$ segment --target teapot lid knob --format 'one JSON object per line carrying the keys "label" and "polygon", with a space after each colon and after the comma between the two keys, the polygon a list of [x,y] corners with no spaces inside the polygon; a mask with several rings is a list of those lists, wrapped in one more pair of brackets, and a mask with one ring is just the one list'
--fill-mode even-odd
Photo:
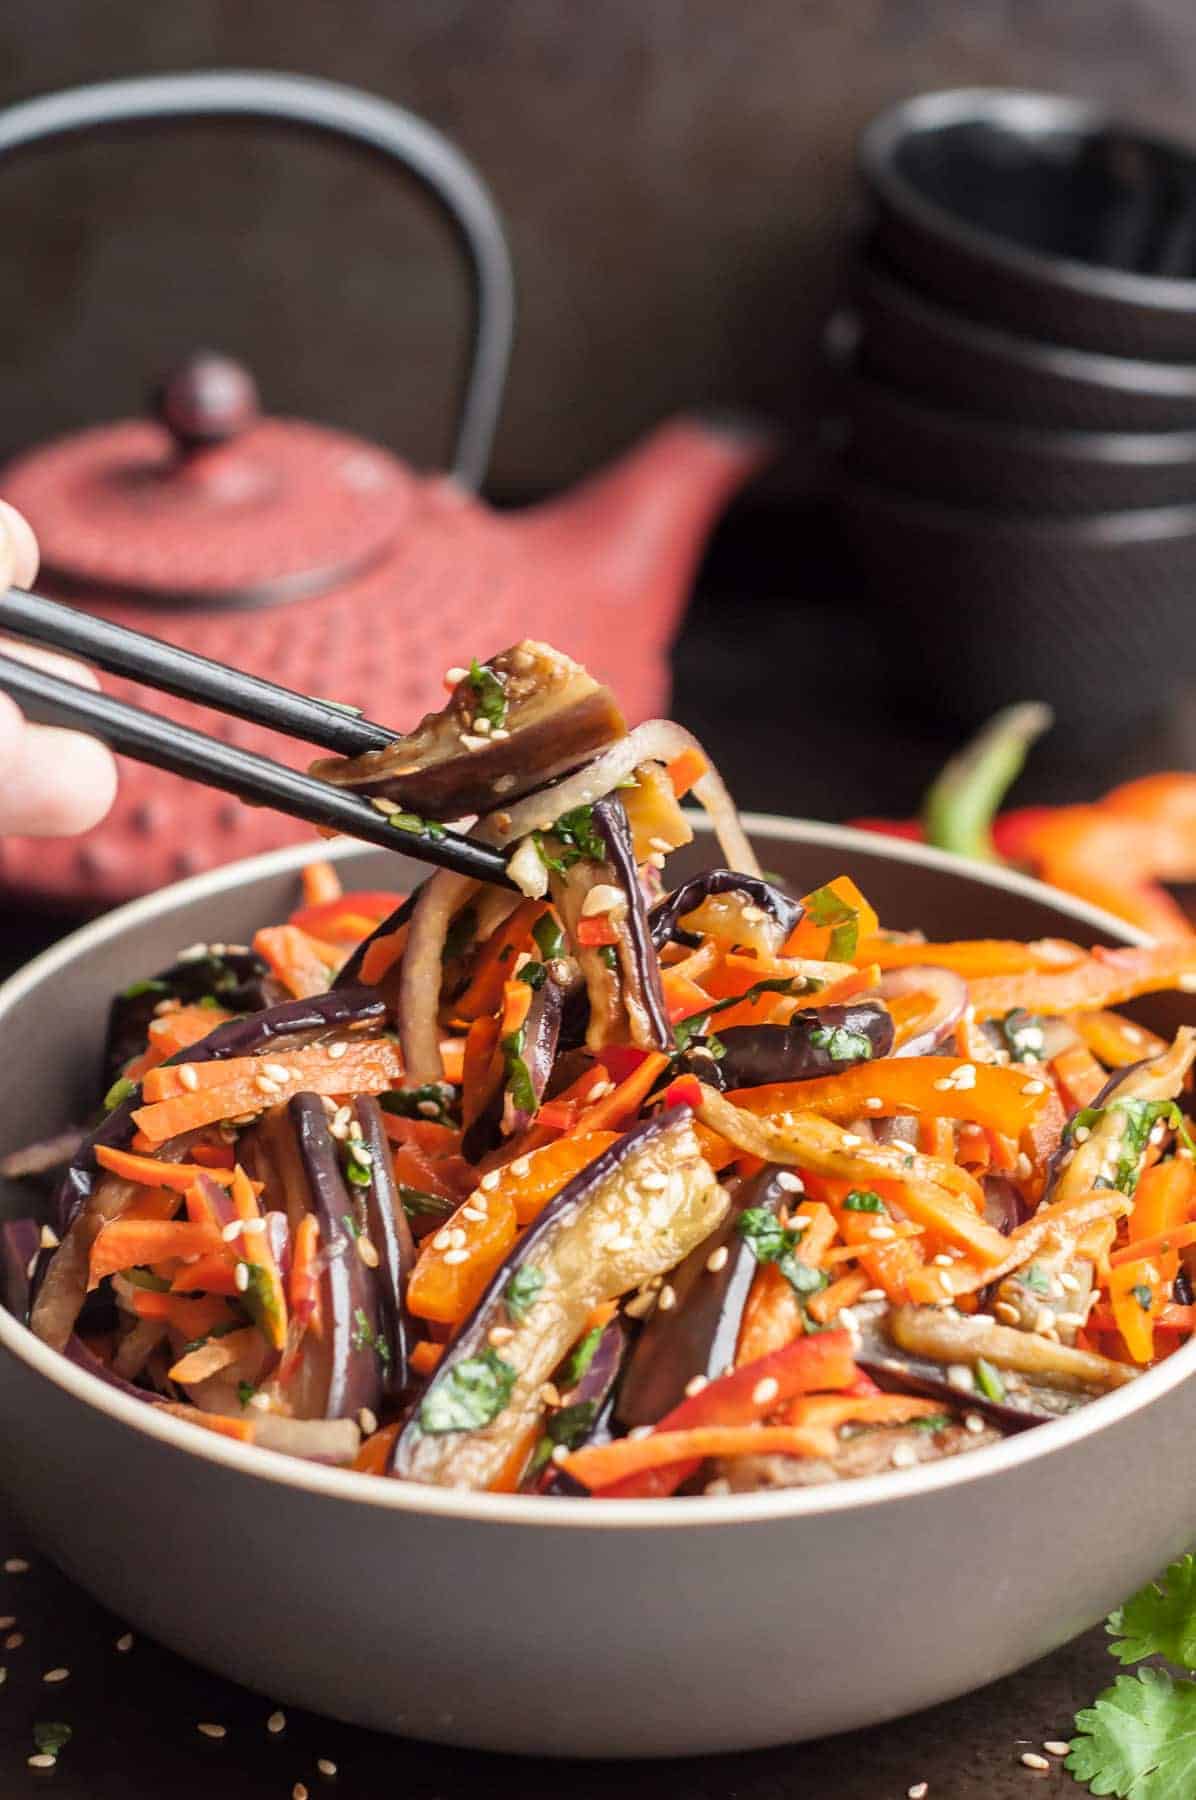
{"label": "teapot lid knob", "polygon": [[158,386],[153,397],[154,410],[181,450],[187,452],[226,443],[255,424],[261,415],[257,385],[249,371],[234,360],[217,352],[199,349],[173,368]]}

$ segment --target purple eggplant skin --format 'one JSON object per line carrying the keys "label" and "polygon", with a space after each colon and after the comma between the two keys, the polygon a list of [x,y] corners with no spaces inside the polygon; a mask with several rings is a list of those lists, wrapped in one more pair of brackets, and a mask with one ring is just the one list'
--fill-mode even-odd
{"label": "purple eggplant skin", "polygon": [[[524,1042],[522,1057],[528,1072],[537,1108],[542,1100],[551,1077],[560,1038],[565,993],[550,975],[534,993],[523,1028]],[[477,1163],[501,1142],[505,1098],[507,1083],[503,1072],[481,1111],[471,1122],[462,1138],[462,1151],[467,1160]],[[524,1129],[535,1113],[517,1108],[511,1123],[511,1133]]]}
{"label": "purple eggplant skin", "polygon": [[381,1327],[390,1350],[390,1361],[382,1376],[383,1399],[395,1400],[407,1386],[410,1376],[410,1354],[419,1333],[406,1305],[407,1288],[416,1255],[413,1235],[396,1184],[381,1110],[374,1096],[358,1096],[352,1104],[362,1140],[370,1154],[371,1181],[364,1191],[367,1234],[378,1253],[377,1287]]}
{"label": "purple eggplant skin", "polygon": [[620,955],[620,962],[625,982],[635,987],[636,996],[647,1018],[654,1042],[640,1046],[664,1051],[673,1045],[673,1034],[664,997],[659,960],[640,883],[631,831],[623,804],[617,794],[594,803],[592,810],[593,827],[606,845],[609,862],[627,899],[627,910],[615,929],[626,938],[630,964]]}
{"label": "purple eggplant skin", "polygon": [[788,935],[802,916],[802,904],[761,878],[725,869],[711,869],[688,881],[654,907],[649,917],[652,941],[658,952],[670,941],[685,941],[694,934],[682,935],[679,920],[697,909],[705,899],[718,894],[737,891],[768,913]]}
{"label": "purple eggplant skin", "polygon": [[135,991],[120,991],[111,1002],[104,1055],[104,1091],[117,1079],[130,1060],[142,1052],[156,1008],[163,1000],[176,1000],[189,1005],[210,998],[227,1011],[240,1014],[257,1012],[277,1005],[286,994],[262,958],[252,951],[223,949],[176,962],[146,982],[131,984]]}
{"label": "purple eggplant skin", "polygon": [[[574,1442],[573,1447],[609,1442],[613,1436],[613,1413],[616,1387],[630,1345],[630,1334],[626,1321],[617,1314],[605,1327],[589,1366],[574,1388],[565,1392],[562,1397],[565,1406],[592,1404],[595,1409],[593,1423],[583,1437]],[[589,1490],[571,1480],[564,1471],[550,1463],[538,1479],[530,1483],[530,1490],[549,1495],[589,1494]]]}
{"label": "purple eggplant skin", "polygon": [[[169,1062],[202,1062],[258,1054],[281,1040],[342,1026],[385,1022],[386,1007],[376,990],[358,986],[299,1000],[290,1000],[258,1013],[222,1022],[204,1039],[171,1057]],[[99,1172],[93,1154],[97,1146],[127,1148],[136,1132],[131,1113],[141,1105],[140,1090],[135,1088],[88,1136],[73,1157],[59,1184],[55,1200],[56,1230],[63,1237],[91,1194]]]}
{"label": "purple eggplant skin", "polygon": [[534,1264],[543,1243],[576,1219],[596,1192],[617,1175],[625,1157],[638,1151],[647,1139],[671,1130],[693,1116],[688,1105],[662,1110],[628,1132],[578,1173],[548,1204],[501,1264],[469,1317],[464,1321],[439,1363],[428,1386],[408,1414],[393,1448],[390,1474],[402,1478],[409,1473],[411,1454],[420,1437],[419,1406],[425,1396],[463,1362],[482,1355],[488,1347],[488,1334],[493,1325],[506,1321],[504,1294],[513,1275],[523,1266]]}
{"label": "purple eggplant skin", "polygon": [[380,1403],[390,1349],[383,1332],[376,1275],[357,1255],[354,1235],[345,1221],[357,1218],[356,1207],[342,1175],[337,1143],[330,1133],[322,1097],[303,1092],[292,1097],[287,1108],[319,1226],[321,1254],[328,1260],[321,1284],[329,1362],[329,1380],[324,1418],[355,1418],[364,1407],[375,1413]]}
{"label": "purple eggplant skin", "polygon": [[915,1395],[943,1402],[944,1411],[977,1413],[1009,1436],[1051,1421],[1056,1415],[1034,1409],[1022,1409],[991,1400],[976,1392],[961,1393],[942,1376],[929,1373],[922,1364],[907,1365],[896,1355],[877,1358],[856,1354],[856,1366],[886,1392]]}
{"label": "purple eggplant skin", "polygon": [[[645,1323],[633,1348],[615,1400],[614,1421],[622,1431],[655,1424],[684,1399],[687,1384],[697,1375],[714,1380],[733,1364],[745,1306],[758,1263],[750,1244],[738,1231],[739,1217],[750,1207],[776,1212],[791,1196],[777,1179],[782,1172],[770,1165],[733,1191],[731,1211],[711,1236],[692,1251],[668,1278],[677,1302],[668,1312],[656,1311]],[[721,1268],[709,1270],[709,1259],[724,1248],[728,1254]]]}
{"label": "purple eggplant skin", "polygon": [[890,1013],[879,1001],[863,1000],[816,1009],[805,1009],[794,1013],[787,1025],[751,1025],[731,1027],[718,1033],[716,1019],[711,1023],[726,1054],[714,1065],[714,1080],[724,1091],[770,1084],[802,1081],[830,1075],[867,1058],[835,1059],[818,1036],[842,1030],[868,1040],[872,1060],[890,1055],[895,1031]]}

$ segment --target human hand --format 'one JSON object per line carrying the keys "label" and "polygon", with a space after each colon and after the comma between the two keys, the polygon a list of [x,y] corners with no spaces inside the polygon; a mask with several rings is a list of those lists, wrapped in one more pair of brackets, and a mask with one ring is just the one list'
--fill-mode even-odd
{"label": "human hand", "polygon": [[[110,752],[95,739],[63,728],[28,724],[14,701],[0,692],[0,833],[63,837],[84,832],[99,822],[109,810],[116,793],[116,767]],[[24,516],[0,500],[0,595],[12,586],[31,588],[37,576],[39,553],[36,537]],[[90,668],[33,646],[0,639],[0,653],[95,690],[99,685]]]}

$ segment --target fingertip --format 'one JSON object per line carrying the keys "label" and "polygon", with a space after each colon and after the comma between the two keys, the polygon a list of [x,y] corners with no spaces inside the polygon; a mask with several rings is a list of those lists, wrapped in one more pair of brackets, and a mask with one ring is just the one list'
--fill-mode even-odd
{"label": "fingertip", "polygon": [[11,566],[9,572],[9,584],[26,589],[30,588],[36,579],[40,561],[40,553],[36,536],[27,518],[8,502],[0,500],[0,521],[7,544]]}
{"label": "fingertip", "polygon": [[45,823],[38,828],[41,835],[70,836],[81,834],[99,824],[111,809],[117,793],[117,767],[111,752],[97,740],[81,733],[63,731],[60,736],[63,748],[53,792],[48,796]]}

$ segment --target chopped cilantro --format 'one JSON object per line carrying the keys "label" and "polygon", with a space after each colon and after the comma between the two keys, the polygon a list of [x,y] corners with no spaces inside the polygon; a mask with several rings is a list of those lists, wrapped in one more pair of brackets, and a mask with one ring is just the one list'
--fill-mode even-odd
{"label": "chopped cilantro", "polygon": [[73,1735],[72,1726],[63,1722],[36,1722],[33,1727],[33,1740],[39,1753],[57,1757]]}
{"label": "chopped cilantro", "polygon": [[132,982],[121,992],[120,998],[129,1000],[152,994],[165,994],[170,991],[169,986],[165,981],[157,978],[148,978]]}
{"label": "chopped cilantro", "polygon": [[886,1212],[885,1206],[879,1195],[870,1190],[851,1190],[842,1201],[842,1210],[878,1214]]}
{"label": "chopped cilantro", "polygon": [[532,837],[542,861],[553,872],[562,875],[581,860],[606,861],[607,850],[604,840],[593,825],[593,805],[582,805],[560,816],[549,833],[560,846],[559,854],[545,848],[543,833],[533,832]]}
{"label": "chopped cilantro", "polygon": [[257,1391],[253,1383],[246,1380],[239,1380],[237,1384],[237,1392],[239,1404],[244,1410]]}
{"label": "chopped cilantro", "polygon": [[502,728],[507,717],[508,703],[504,680],[495,670],[472,659],[470,665],[468,678],[475,695],[477,715],[487,720],[492,728]]}
{"label": "chopped cilantro", "polygon": [[543,961],[548,962],[561,955],[564,945],[563,932],[554,914],[549,912],[542,915],[533,927],[532,935]]}
{"label": "chopped cilantro", "polygon": [[576,1387],[591,1366],[603,1335],[603,1327],[594,1325],[579,1341],[561,1366],[557,1376],[557,1386],[560,1391],[567,1392]]}
{"label": "chopped cilantro", "polygon": [[832,1061],[843,1063],[852,1063],[870,1059],[874,1053],[870,1039],[865,1034],[850,1031],[844,1027],[829,1027],[820,1025],[809,1030],[809,1041],[817,1048],[824,1049]]}
{"label": "chopped cilantro", "polygon": [[1149,1313],[1152,1307],[1153,1297],[1150,1287],[1144,1284],[1137,1284],[1130,1289],[1130,1293],[1143,1311]]}
{"label": "chopped cilantro", "polygon": [[800,1243],[801,1229],[782,1226],[769,1208],[749,1208],[739,1215],[736,1228],[748,1244],[758,1262],[775,1264],[800,1299],[818,1291],[828,1283],[824,1273],[798,1261],[795,1254]]}
{"label": "chopped cilantro", "polygon": [[124,1278],[132,1284],[147,1291],[165,1292],[171,1290],[171,1282],[155,1275],[147,1268],[134,1267],[123,1271]]}
{"label": "chopped cilantro", "polygon": [[215,995],[209,994],[200,997],[197,1003],[201,1009],[213,1011],[218,1010],[222,1010],[219,1002]]}
{"label": "chopped cilantro", "polygon": [[1114,1113],[1121,1114],[1120,1153],[1112,1182],[1098,1178],[1097,1186],[1111,1186],[1132,1198],[1137,1186],[1141,1161],[1154,1125],[1161,1120],[1174,1130],[1186,1148],[1196,1150],[1180,1108],[1174,1100],[1151,1101],[1133,1097],[1113,1098],[1106,1107],[1081,1109],[1068,1121],[1064,1136],[1073,1141],[1076,1130],[1082,1127],[1091,1132],[1101,1125]]}
{"label": "chopped cilantro", "polygon": [[127,1078],[122,1076],[115,1081],[104,1096],[103,1105],[106,1112],[110,1112],[114,1110],[137,1092],[136,1084]]}
{"label": "chopped cilantro", "polygon": [[355,1240],[361,1235],[361,1227],[355,1217],[348,1212],[340,1216],[350,1237]]}
{"label": "chopped cilantro", "polygon": [[997,1022],[1012,1061],[1017,1062],[1040,1062],[1044,1060],[1045,1038],[1041,1019],[1022,1008],[1015,1008]]}
{"label": "chopped cilantro", "polygon": [[538,1103],[529,1068],[523,1056],[526,1040],[526,1029],[521,1026],[517,1031],[510,1033],[500,1040],[500,1048],[504,1058],[506,1086],[517,1110],[531,1115],[537,1111]]}
{"label": "chopped cilantro", "polygon": [[360,1136],[350,1136],[343,1141],[343,1165],[346,1178],[351,1186],[367,1190],[371,1185],[373,1176],[371,1163],[364,1141]]}
{"label": "chopped cilantro", "polygon": [[434,840],[443,839],[446,835],[446,828],[436,821],[426,820],[412,812],[404,811],[386,814],[386,821],[392,828],[410,834],[419,835]]}
{"label": "chopped cilantro", "polygon": [[471,905],[465,907],[454,917],[446,935],[441,961],[447,962],[460,958],[473,942],[477,928],[477,909]]}
{"label": "chopped cilantro", "polygon": [[832,928],[827,954],[830,961],[850,961],[855,953],[859,938],[859,918],[857,910],[829,885],[816,890],[808,896],[805,902],[805,909],[816,925]]}
{"label": "chopped cilantro", "polygon": [[535,991],[542,987],[547,979],[547,969],[543,963],[535,960],[527,962],[514,978],[523,982]]}
{"label": "chopped cilantro", "polygon": [[1049,1296],[1050,1288],[1049,1279],[1040,1266],[1036,1263],[1031,1263],[1021,1274],[1019,1278],[1021,1285],[1042,1296]]}
{"label": "chopped cilantro", "polygon": [[616,973],[618,969],[618,960],[615,945],[603,945],[598,948],[599,959],[610,973]]}
{"label": "chopped cilantro", "polygon": [[448,1083],[434,1082],[414,1088],[390,1091],[377,1097],[383,1110],[399,1117],[429,1120],[436,1123],[446,1124],[453,1122],[454,1091]]}
{"label": "chopped cilantro", "polygon": [[978,1357],[975,1364],[975,1379],[978,1390],[984,1397],[995,1403],[1005,1402],[1006,1392],[1003,1380],[995,1366],[982,1357]]}
{"label": "chopped cilantro", "polygon": [[550,1460],[554,1449],[559,1446],[572,1450],[580,1447],[592,1431],[599,1408],[598,1400],[589,1400],[574,1403],[554,1410],[546,1417],[544,1434],[539,1441],[528,1468],[528,1478],[536,1476]]}
{"label": "chopped cilantro", "polygon": [[404,1211],[408,1218],[414,1218],[431,1216],[445,1217],[454,1212],[457,1202],[427,1193],[405,1185],[399,1185],[399,1196]]}
{"label": "chopped cilantro", "polygon": [[503,1293],[504,1302],[509,1316],[515,1324],[522,1326],[544,1286],[546,1278],[542,1270],[529,1264],[516,1269],[507,1283]]}
{"label": "chopped cilantro", "polygon": [[392,1358],[390,1345],[382,1334],[374,1330],[363,1308],[359,1306],[354,1311],[354,1330],[352,1338],[353,1348],[359,1351],[367,1346],[373,1349],[384,1371],[389,1369]]}
{"label": "chopped cilantro", "polygon": [[[705,1033],[711,1019],[717,1013],[754,1001],[767,992],[776,992],[790,995],[805,986],[802,978],[780,977],[761,980],[742,993],[725,998],[714,1003],[703,1012],[680,1021],[674,1027],[674,1037],[678,1053],[690,1048],[697,1037]],[[725,1054],[725,1046],[720,1046],[716,1056]]]}
{"label": "chopped cilantro", "polygon": [[917,1431],[934,1433],[948,1427],[954,1422],[950,1414],[938,1414],[936,1415],[926,1415],[907,1422],[902,1428]]}
{"label": "chopped cilantro", "polygon": [[444,1374],[434,1379],[420,1406],[418,1423],[425,1433],[432,1434],[479,1429],[493,1421],[508,1405],[517,1377],[517,1370],[501,1358],[494,1349],[489,1348],[479,1355],[450,1365]]}

